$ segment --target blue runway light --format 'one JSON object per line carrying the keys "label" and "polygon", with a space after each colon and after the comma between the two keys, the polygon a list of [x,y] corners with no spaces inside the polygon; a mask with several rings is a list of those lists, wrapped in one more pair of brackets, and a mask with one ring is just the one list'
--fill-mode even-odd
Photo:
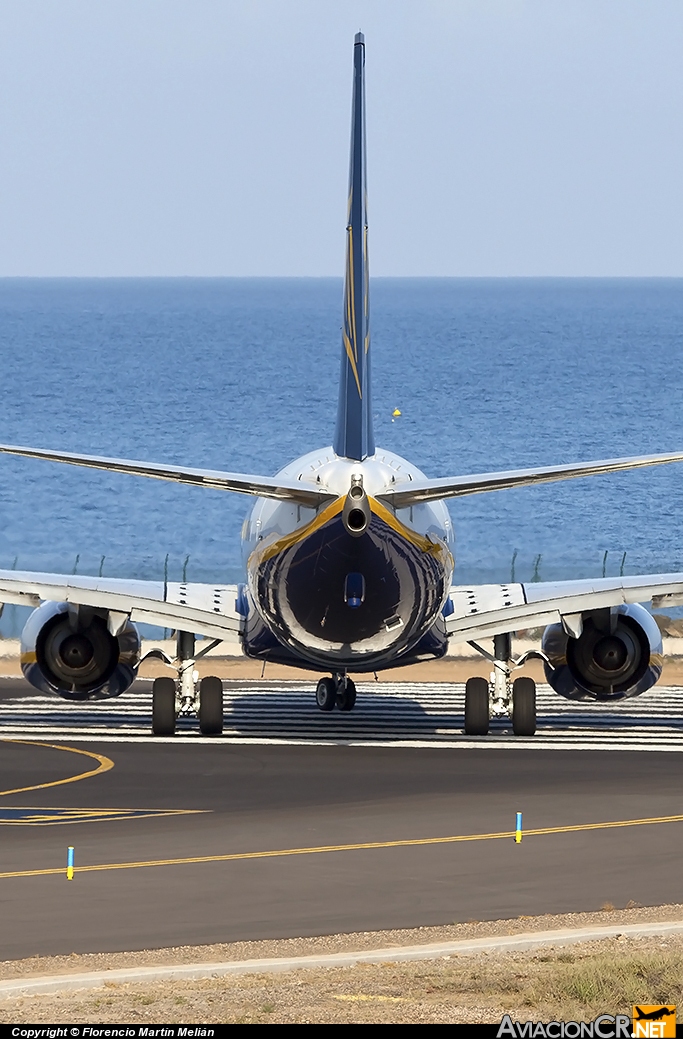
{"label": "blue runway light", "polygon": [[522,813],[517,811],[516,816],[516,825],[515,842],[520,843],[522,839]]}
{"label": "blue runway light", "polygon": [[74,847],[69,846],[67,852],[67,880],[73,880],[74,876]]}

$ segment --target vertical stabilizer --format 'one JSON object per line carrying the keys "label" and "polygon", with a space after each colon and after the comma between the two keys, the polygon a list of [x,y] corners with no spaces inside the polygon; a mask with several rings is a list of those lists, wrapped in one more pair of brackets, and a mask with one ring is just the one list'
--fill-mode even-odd
{"label": "vertical stabilizer", "polygon": [[368,273],[365,98],[364,72],[365,46],[363,33],[357,33],[354,44],[354,68],[346,261],[343,313],[341,373],[338,411],[334,445],[335,453],[340,456],[360,460],[374,453],[370,386],[369,277]]}

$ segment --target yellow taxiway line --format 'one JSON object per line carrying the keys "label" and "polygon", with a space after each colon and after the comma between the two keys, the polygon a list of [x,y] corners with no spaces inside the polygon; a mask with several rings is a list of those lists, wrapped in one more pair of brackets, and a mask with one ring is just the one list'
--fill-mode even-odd
{"label": "yellow taxiway line", "polygon": [[[77,866],[75,872],[80,873],[225,862],[356,851],[452,844],[456,843],[505,839],[514,839],[516,830],[500,832],[347,844],[235,853],[225,854]],[[668,816],[590,823],[524,830],[524,837],[540,836],[552,834],[572,833],[679,822],[683,822],[683,814]],[[5,872],[0,872],[0,879],[54,875],[64,875],[64,868],[58,868]]]}
{"label": "yellow taxiway line", "polygon": [[76,782],[110,770],[114,768],[114,762],[106,756],[82,749],[48,743],[41,743],[23,740],[6,739],[1,742],[59,750],[88,757],[99,762],[97,767],[77,775],[58,780],[12,789],[0,791],[0,796],[4,796],[53,787]]}

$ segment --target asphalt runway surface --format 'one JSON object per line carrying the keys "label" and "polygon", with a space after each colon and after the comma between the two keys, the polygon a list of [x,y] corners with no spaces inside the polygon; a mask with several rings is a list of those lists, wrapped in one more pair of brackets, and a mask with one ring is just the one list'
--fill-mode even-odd
{"label": "asphalt runway surface", "polygon": [[[513,747],[445,746],[350,745],[337,739],[309,744],[209,740],[114,742],[105,736],[45,747],[7,734],[0,744],[0,959],[77,952],[110,951],[445,924],[460,921],[591,910],[634,902],[646,905],[683,901],[680,861],[683,848],[683,820],[587,829],[590,824],[683,816],[683,756],[679,753]],[[27,689],[23,684],[4,683],[0,695],[0,716]],[[66,879],[66,849],[74,845],[77,871],[73,882]],[[522,810],[526,835],[518,845],[512,836],[516,812]],[[533,834],[529,830],[574,826],[564,832]]]}

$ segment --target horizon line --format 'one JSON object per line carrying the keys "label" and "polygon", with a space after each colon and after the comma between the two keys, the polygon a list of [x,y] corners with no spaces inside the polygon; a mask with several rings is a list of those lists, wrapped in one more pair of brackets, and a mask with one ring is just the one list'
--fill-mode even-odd
{"label": "horizon line", "polygon": [[[343,273],[318,275],[271,274],[0,274],[0,281],[62,281],[151,280],[238,281],[343,281]],[[683,280],[683,274],[482,274],[409,274],[405,275],[383,274],[370,276],[370,281],[437,281],[525,281],[551,280],[556,281],[598,281],[602,280],[621,281],[666,281]]]}

